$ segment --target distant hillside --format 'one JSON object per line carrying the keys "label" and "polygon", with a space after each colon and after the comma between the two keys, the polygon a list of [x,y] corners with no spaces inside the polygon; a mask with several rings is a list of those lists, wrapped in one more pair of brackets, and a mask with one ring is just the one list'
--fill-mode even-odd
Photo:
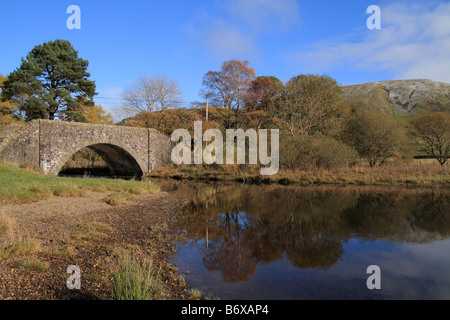
{"label": "distant hillside", "polygon": [[409,115],[443,111],[450,111],[450,84],[446,83],[429,80],[398,80],[394,81],[384,81],[369,83],[358,85],[343,86],[344,97],[350,101],[361,102],[368,106],[388,113],[397,116],[407,116]]}

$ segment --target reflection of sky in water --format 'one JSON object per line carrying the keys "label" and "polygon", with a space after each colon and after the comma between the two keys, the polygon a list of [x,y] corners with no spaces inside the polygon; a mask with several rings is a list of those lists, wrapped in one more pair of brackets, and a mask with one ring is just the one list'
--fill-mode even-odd
{"label": "reflection of sky in water", "polygon": [[[190,286],[225,299],[450,299],[450,192],[446,189],[424,189],[365,187],[298,187],[231,185],[187,183],[183,182],[168,186],[167,190],[191,201],[192,209],[176,221],[180,230],[185,230],[190,239],[187,246],[182,244],[171,262],[179,266],[179,272],[189,271],[186,280]],[[366,271],[369,265],[378,265],[381,269],[381,290],[369,290],[365,284],[369,275]],[[206,228],[208,228],[208,248],[206,248]]]}
{"label": "reflection of sky in water", "polygon": [[[344,254],[336,264],[326,270],[302,269],[291,265],[285,256],[275,262],[258,264],[256,271],[249,280],[235,283],[223,282],[221,270],[207,271],[202,262],[202,254],[199,249],[206,247],[206,241],[198,241],[196,246],[180,246],[178,253],[172,262],[178,265],[181,273],[190,271],[185,280],[193,287],[198,288],[206,293],[215,294],[223,300],[230,299],[281,299],[285,300],[298,299],[450,299],[450,255],[446,254],[450,251],[450,239],[428,244],[404,244],[381,241],[362,242],[358,239],[352,239],[343,245],[344,249]],[[366,281],[370,274],[366,274],[366,268],[373,263],[381,268],[381,290],[369,290],[366,286]]]}

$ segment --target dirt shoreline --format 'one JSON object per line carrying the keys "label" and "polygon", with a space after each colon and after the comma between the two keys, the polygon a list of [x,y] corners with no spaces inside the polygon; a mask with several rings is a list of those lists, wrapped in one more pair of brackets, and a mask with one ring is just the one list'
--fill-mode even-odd
{"label": "dirt shoreline", "polygon": [[[110,279],[108,277],[108,261],[114,248],[139,248],[142,253],[152,257],[153,262],[159,269],[161,278],[168,288],[163,299],[181,299],[188,289],[186,284],[177,273],[177,268],[169,263],[169,256],[174,252],[176,241],[182,241],[182,236],[175,233],[172,227],[175,218],[184,208],[185,201],[165,192],[140,196],[138,200],[130,201],[123,205],[111,206],[101,200],[108,194],[92,192],[88,197],[54,197],[50,199],[29,204],[0,206],[0,212],[14,219],[15,223],[14,230],[20,232],[21,236],[38,240],[41,250],[31,255],[49,264],[48,269],[40,272],[23,270],[17,267],[17,262],[24,257],[14,256],[0,261],[0,299],[15,300],[111,299]],[[101,237],[84,241],[74,241],[74,225],[97,223],[108,226],[108,231]],[[68,265],[78,265],[81,270],[81,290],[68,290],[66,283],[69,276],[66,272]],[[55,253],[63,247],[71,247],[71,255],[60,255]],[[6,235],[1,235],[0,243],[5,240]]]}

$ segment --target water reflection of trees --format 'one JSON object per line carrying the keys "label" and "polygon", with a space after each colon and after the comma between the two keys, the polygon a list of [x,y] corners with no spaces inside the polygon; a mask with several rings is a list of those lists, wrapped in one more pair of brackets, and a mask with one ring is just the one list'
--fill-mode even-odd
{"label": "water reflection of trees", "polygon": [[248,279],[255,272],[257,264],[274,261],[285,255],[293,265],[303,268],[330,268],[343,256],[343,243],[351,238],[358,238],[362,240],[384,240],[408,242],[431,242],[450,235],[450,191],[446,190],[362,187],[290,187],[274,185],[264,186],[201,184],[180,182],[168,184],[162,187],[190,200],[190,211],[178,220],[179,228],[187,230],[190,238],[198,240],[208,238],[208,247],[202,248],[204,265],[210,270],[221,270],[224,280],[236,282]]}

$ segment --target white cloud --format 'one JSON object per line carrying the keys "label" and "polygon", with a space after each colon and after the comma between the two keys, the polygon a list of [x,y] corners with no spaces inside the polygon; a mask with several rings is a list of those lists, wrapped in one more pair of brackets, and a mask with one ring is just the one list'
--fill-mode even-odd
{"label": "white cloud", "polygon": [[300,20],[300,16],[298,4],[295,0],[278,1],[274,0],[227,0],[218,2],[219,9],[215,12],[204,10],[199,11],[187,29],[187,33],[190,39],[195,41],[201,45],[204,45],[206,50],[221,58],[234,58],[241,56],[258,55],[258,49],[255,43],[256,39],[265,35],[283,32],[294,26],[298,25]]}
{"label": "white cloud", "polygon": [[191,33],[191,38],[193,38],[201,44],[206,46],[206,49],[213,53],[214,55],[218,55],[222,58],[227,58],[238,55],[247,55],[255,53],[255,49],[251,37],[242,32],[235,26],[231,25],[221,18],[207,18],[208,23],[205,26],[201,25],[192,26]]}
{"label": "white cloud", "polygon": [[296,0],[285,0],[281,1],[277,0],[229,0],[225,2],[225,8],[231,15],[233,17],[242,21],[256,33],[262,32],[266,33],[279,32],[283,32],[294,26],[298,26],[300,22],[300,14],[299,5]]}
{"label": "white cloud", "polygon": [[290,56],[300,63],[307,62],[307,66],[323,71],[328,68],[350,66],[363,70],[372,71],[386,70],[392,72],[397,79],[425,78],[439,81],[450,82],[450,3],[431,4],[417,3],[412,4],[396,3],[381,7],[382,30],[365,30],[363,34],[357,33],[346,35],[346,37],[354,37],[363,35],[361,40],[352,42],[345,39],[338,43],[336,39],[314,44],[311,50],[298,52]]}

